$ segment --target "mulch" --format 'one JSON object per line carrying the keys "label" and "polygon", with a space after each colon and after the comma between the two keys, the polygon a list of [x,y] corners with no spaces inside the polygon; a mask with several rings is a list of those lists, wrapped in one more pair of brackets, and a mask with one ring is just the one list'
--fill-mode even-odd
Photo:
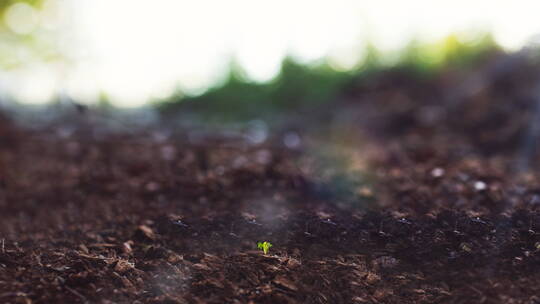
{"label": "mulch", "polygon": [[[383,77],[369,88],[352,88],[341,111],[327,125],[307,125],[287,131],[271,129],[266,139],[254,142],[242,132],[206,132],[152,127],[131,132],[92,132],[99,128],[85,123],[66,126],[59,121],[39,130],[20,126],[3,117],[0,122],[0,303],[521,303],[540,303],[540,183],[531,161],[527,170],[520,167],[521,141],[511,140],[528,132],[522,105],[510,112],[497,109],[499,116],[482,115],[465,126],[456,122],[457,116],[485,111],[479,104],[503,84],[489,86],[461,106],[434,108],[435,101],[422,96],[424,90],[436,97],[445,91],[451,75],[413,86],[398,73]],[[270,241],[274,245],[266,255],[256,247],[259,241]],[[416,114],[420,107],[439,119],[431,120]],[[503,124],[516,126],[502,133],[503,126],[488,121],[495,116]],[[282,139],[292,134],[302,140],[292,145]],[[505,94],[513,97],[510,83]]]}

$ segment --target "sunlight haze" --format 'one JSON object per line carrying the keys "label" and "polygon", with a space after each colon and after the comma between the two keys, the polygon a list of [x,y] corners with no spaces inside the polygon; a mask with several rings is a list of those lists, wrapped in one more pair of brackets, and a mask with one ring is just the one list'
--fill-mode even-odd
{"label": "sunlight haze", "polygon": [[434,41],[455,32],[473,40],[477,33],[490,31],[502,46],[511,50],[519,49],[533,36],[539,32],[540,20],[536,15],[540,8],[540,3],[525,0],[508,2],[478,1],[357,1],[349,0],[327,1],[249,1],[245,0],[217,1],[203,0],[195,1],[162,0],[154,1],[98,0],[48,0],[43,12],[37,12],[28,5],[16,4],[9,8],[5,20],[12,32],[27,33],[34,31],[37,25],[54,27],[56,46],[66,59],[57,61],[29,62],[0,74],[0,87],[6,88],[11,96],[22,103],[45,103],[60,93],[85,103],[95,102],[103,93],[119,106],[137,106],[155,98],[164,98],[178,90],[190,93],[201,92],[222,79],[225,69],[233,57],[254,81],[266,81],[277,74],[282,57],[290,54],[302,62],[312,62],[327,56],[335,68],[350,69],[361,61],[366,43],[372,43],[384,53],[401,49],[413,38],[422,41]]}

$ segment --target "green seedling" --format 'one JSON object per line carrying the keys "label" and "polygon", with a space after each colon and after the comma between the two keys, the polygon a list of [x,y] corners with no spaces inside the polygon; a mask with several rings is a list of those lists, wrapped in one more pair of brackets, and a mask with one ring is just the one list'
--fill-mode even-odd
{"label": "green seedling", "polygon": [[263,242],[258,242],[257,245],[258,249],[264,250],[263,251],[265,255],[266,255],[271,247],[274,246],[269,242],[265,241]]}

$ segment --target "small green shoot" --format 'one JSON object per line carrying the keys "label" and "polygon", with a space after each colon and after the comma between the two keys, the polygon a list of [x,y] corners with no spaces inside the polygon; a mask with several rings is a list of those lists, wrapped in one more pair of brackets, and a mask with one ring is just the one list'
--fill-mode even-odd
{"label": "small green shoot", "polygon": [[271,247],[274,246],[269,242],[265,241],[263,242],[258,242],[257,245],[258,249],[264,250],[263,251],[265,255],[266,255]]}

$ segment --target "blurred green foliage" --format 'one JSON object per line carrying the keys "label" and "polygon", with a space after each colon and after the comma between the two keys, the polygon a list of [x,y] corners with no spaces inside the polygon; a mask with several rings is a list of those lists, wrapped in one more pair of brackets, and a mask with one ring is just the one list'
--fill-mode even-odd
{"label": "blurred green foliage", "polygon": [[300,107],[317,105],[335,96],[337,92],[351,77],[350,73],[333,71],[327,64],[312,66],[302,65],[289,57],[283,60],[278,76],[269,82],[261,83],[250,81],[245,75],[244,71],[236,64],[232,63],[227,77],[224,83],[211,89],[199,96],[189,96],[173,98],[165,104],[161,105],[163,109],[172,109],[177,105],[190,104],[197,111],[204,115],[214,116],[213,113],[226,120],[233,119],[251,119],[254,113],[273,114],[290,109],[292,105]]}
{"label": "blurred green foliage", "polygon": [[43,0],[0,0],[0,15],[3,17],[4,12],[8,9],[7,8],[16,3],[26,3],[32,6],[37,7],[43,3]]}
{"label": "blurred green foliage", "polygon": [[494,51],[501,51],[491,35],[484,34],[469,42],[462,42],[458,35],[451,35],[440,41],[430,44],[422,44],[417,41],[411,41],[403,52],[399,62],[396,66],[410,70],[415,75],[425,75],[429,76],[443,68],[465,68],[470,66],[479,60],[485,55]]}
{"label": "blurred green foliage", "polygon": [[206,121],[226,122],[271,117],[275,114],[289,113],[330,102],[340,97],[346,87],[353,82],[357,82],[377,74],[397,69],[404,70],[412,77],[425,77],[447,68],[455,69],[464,68],[478,61],[488,54],[500,50],[490,35],[484,35],[470,42],[463,42],[455,34],[433,44],[423,44],[413,41],[402,51],[394,62],[384,61],[385,56],[379,53],[374,46],[368,44],[364,59],[356,68],[349,71],[335,70],[326,60],[315,64],[302,64],[289,57],[283,60],[279,74],[269,82],[259,83],[251,81],[239,65],[233,61],[224,82],[199,95],[185,95],[181,92],[165,101],[158,101],[157,105],[162,114],[173,117],[179,113],[188,113]]}
{"label": "blurred green foliage", "polygon": [[186,106],[200,115],[205,119],[218,120],[238,120],[251,119],[255,117],[270,115],[308,106],[318,105],[336,96],[338,92],[351,78],[352,74],[348,72],[340,72],[333,69],[326,63],[311,66],[300,64],[289,56],[283,60],[279,74],[270,81],[262,83],[253,82],[246,77],[244,71],[235,63],[231,64],[228,74],[223,83],[197,96],[185,96],[181,94],[157,105],[164,112],[174,112],[182,109]]}
{"label": "blurred green foliage", "polygon": [[10,8],[14,5],[20,3],[27,4],[34,8],[37,15],[39,15],[45,0],[0,0],[0,42],[0,69],[7,70],[17,68],[21,66],[38,62],[47,62],[61,59],[63,57],[58,50],[54,31],[49,30],[44,28],[38,19],[32,30],[28,33],[18,33],[10,29],[6,21],[6,17]]}

